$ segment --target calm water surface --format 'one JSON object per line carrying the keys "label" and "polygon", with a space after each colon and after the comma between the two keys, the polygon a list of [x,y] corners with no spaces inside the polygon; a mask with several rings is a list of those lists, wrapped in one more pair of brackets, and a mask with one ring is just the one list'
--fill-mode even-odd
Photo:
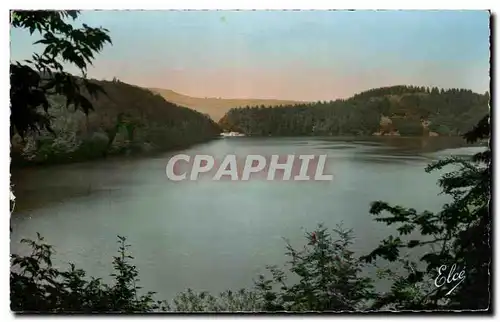
{"label": "calm water surface", "polygon": [[330,182],[269,182],[256,180],[244,182],[213,181],[209,180],[172,182],[165,176],[165,166],[171,153],[151,158],[113,160],[13,171],[16,198],[16,210],[11,219],[11,252],[24,253],[27,249],[19,244],[20,238],[35,238],[38,231],[56,248],[58,263],[72,262],[95,276],[106,277],[111,272],[111,260],[117,249],[116,235],[128,237],[144,289],[157,291],[159,298],[172,299],[175,294],[188,288],[216,292],[250,286],[253,279],[269,264],[281,264],[284,260],[284,236],[297,246],[302,244],[304,231],[313,229],[321,222],[332,228],[342,222],[344,227],[353,229],[356,236],[354,249],[361,254],[372,250],[378,241],[394,232],[393,228],[374,222],[368,212],[371,201],[382,200],[424,210],[438,210],[448,199],[440,194],[436,183],[440,173],[425,174],[424,168],[430,161],[452,154],[471,155],[479,148],[464,146],[461,140],[442,138],[415,139],[393,138],[342,139],[302,138],[235,138],[220,139],[182,152],[190,154],[206,154],[223,157],[233,153],[243,156],[250,154],[328,154],[328,167],[335,178]]}

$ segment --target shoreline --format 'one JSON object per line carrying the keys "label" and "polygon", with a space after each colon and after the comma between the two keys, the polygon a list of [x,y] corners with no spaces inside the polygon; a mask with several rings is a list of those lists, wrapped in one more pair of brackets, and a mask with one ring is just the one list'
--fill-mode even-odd
{"label": "shoreline", "polygon": [[207,143],[221,138],[217,136],[216,137],[212,137],[205,140],[196,141],[189,144],[175,146],[168,149],[155,149],[148,151],[136,151],[134,152],[129,150],[129,153],[118,153],[110,154],[100,157],[96,157],[77,159],[68,158],[57,162],[51,161],[30,161],[22,159],[13,160],[11,153],[10,158],[10,170],[19,170],[33,168],[46,168],[55,166],[84,163],[107,160],[114,160],[125,159],[129,160],[155,156],[165,153],[179,151],[190,148],[197,145]]}
{"label": "shoreline", "polygon": [[31,161],[19,158],[19,156],[12,157],[12,152],[10,155],[10,170],[19,170],[29,168],[49,167],[62,165],[84,163],[106,160],[114,160],[125,159],[127,160],[145,158],[160,155],[164,153],[179,151],[190,148],[197,145],[207,143],[215,140],[265,139],[310,138],[310,139],[319,138],[329,139],[354,140],[411,140],[409,139],[418,140],[459,140],[463,141],[465,145],[478,146],[483,146],[489,142],[479,142],[475,144],[468,144],[462,136],[394,136],[390,135],[378,136],[369,136],[341,135],[331,136],[309,135],[296,136],[280,135],[249,135],[245,134],[244,136],[215,136],[204,140],[198,141],[188,144],[176,146],[168,149],[161,149],[146,151],[130,151],[123,153],[118,153],[110,154],[100,157],[95,157],[76,159],[67,158],[59,161]]}
{"label": "shoreline", "polygon": [[313,135],[291,136],[281,135],[283,136],[273,135],[269,136],[261,135],[245,135],[243,136],[216,136],[203,140],[198,141],[188,144],[176,146],[168,149],[161,149],[146,151],[130,151],[123,153],[108,154],[102,157],[96,157],[77,159],[63,159],[59,161],[29,161],[25,159],[15,158],[10,155],[10,171],[34,168],[47,168],[55,166],[93,162],[107,160],[113,161],[120,160],[131,160],[152,157],[167,153],[185,150],[197,145],[211,142],[217,140],[267,139],[291,139],[295,138],[322,139],[333,139],[353,141],[360,140],[379,140],[383,141],[388,140],[451,140],[463,141],[464,145],[477,146],[483,146],[489,142],[479,142],[475,144],[468,144],[462,136],[371,136],[358,136],[348,135],[326,136]]}

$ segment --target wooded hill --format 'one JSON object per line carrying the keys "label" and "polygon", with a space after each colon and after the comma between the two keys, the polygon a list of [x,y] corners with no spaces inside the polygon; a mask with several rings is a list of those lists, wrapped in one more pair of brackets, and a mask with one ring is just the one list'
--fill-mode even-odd
{"label": "wooded hill", "polygon": [[425,136],[455,136],[468,132],[489,110],[489,93],[478,94],[466,89],[444,89],[401,85],[368,90],[355,95],[348,99],[340,99],[336,101],[308,103],[296,105],[283,105],[271,108],[263,106],[255,107],[233,108],[218,122],[225,131],[236,131],[255,136],[326,136],[361,135],[365,136],[378,135]]}
{"label": "wooded hill", "polygon": [[219,135],[221,130],[216,123],[207,116],[194,110],[176,105],[167,101],[161,96],[146,89],[118,81],[103,81],[91,80],[103,88],[106,94],[100,94],[97,99],[92,99],[86,95],[95,109],[86,116],[82,111],[64,108],[65,101],[64,97],[50,96],[50,103],[49,114],[54,118],[51,122],[54,134],[44,131],[38,134],[32,132],[23,142],[17,134],[12,140],[12,153],[13,161],[43,163],[75,161],[98,158],[108,155],[141,152],[161,151],[186,147],[192,144],[206,141]]}

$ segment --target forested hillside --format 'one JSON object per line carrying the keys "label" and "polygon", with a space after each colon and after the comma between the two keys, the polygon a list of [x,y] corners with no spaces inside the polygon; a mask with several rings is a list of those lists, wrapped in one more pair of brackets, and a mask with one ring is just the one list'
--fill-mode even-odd
{"label": "forested hillside", "polygon": [[242,132],[248,135],[299,136],[385,135],[420,136],[455,136],[463,134],[472,128],[488,112],[489,93],[479,94],[463,89],[450,89],[446,90],[437,88],[406,86],[394,86],[369,90],[355,95],[348,99],[340,99],[335,101],[310,103],[292,106],[235,108],[230,110],[219,122],[222,128],[228,131],[235,131]]}
{"label": "forested hillside", "polygon": [[196,111],[167,102],[159,95],[145,89],[118,81],[100,81],[92,80],[104,89],[106,94],[101,94],[95,99],[85,94],[95,109],[86,114],[80,110],[68,109],[64,108],[66,101],[62,96],[49,96],[50,107],[48,112],[53,118],[51,125],[54,133],[43,130],[38,134],[32,132],[24,141],[17,135],[12,138],[12,152],[13,162],[18,164],[26,162],[45,163],[77,161],[103,157],[108,155],[138,153],[167,150],[185,147],[195,143],[206,141],[219,135],[220,129],[217,124],[208,117]]}

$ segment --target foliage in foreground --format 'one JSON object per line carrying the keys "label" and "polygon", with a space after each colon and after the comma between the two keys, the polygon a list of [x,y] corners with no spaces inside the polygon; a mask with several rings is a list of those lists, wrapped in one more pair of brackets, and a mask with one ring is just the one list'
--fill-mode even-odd
{"label": "foliage in foreground", "polygon": [[[367,263],[379,258],[394,261],[401,259],[401,250],[421,248],[425,247],[426,253],[419,259],[426,267],[422,270],[416,269],[410,274],[393,285],[392,291],[379,298],[374,308],[389,307],[399,309],[459,309],[484,310],[489,308],[491,284],[490,267],[492,255],[491,241],[491,173],[491,142],[484,152],[476,153],[471,160],[453,157],[435,162],[426,168],[427,173],[452,164],[457,170],[445,174],[439,181],[443,193],[452,196],[452,202],[445,204],[441,211],[435,213],[427,211],[418,212],[414,209],[391,205],[380,201],[372,203],[370,212],[378,217],[374,220],[391,225],[397,225],[398,237],[390,236],[382,242],[380,246],[363,258]],[[435,279],[439,269],[444,264],[448,269],[454,265],[465,270],[466,277],[454,291],[447,295],[456,283],[450,283],[441,287],[434,287],[417,299],[402,294],[400,290],[409,285]],[[470,142],[490,138],[489,116],[485,116],[465,137]],[[404,237],[416,231],[423,237],[416,240],[408,240]],[[384,211],[390,215],[382,217]]]}
{"label": "foliage in foreground", "polygon": [[43,242],[44,238],[38,235],[38,241],[26,240],[21,241],[30,245],[32,249],[31,255],[27,256],[12,255],[11,286],[11,310],[19,312],[80,312],[84,313],[99,312],[147,312],[162,309],[166,309],[163,303],[153,300],[152,295],[155,293],[149,292],[144,295],[139,295],[140,288],[136,285],[138,273],[136,267],[129,264],[129,260],[134,258],[128,254],[126,241],[124,237],[118,237],[119,247],[119,254],[113,258],[114,274],[114,284],[110,285],[103,283],[101,279],[92,277],[88,280],[84,271],[76,268],[72,263],[68,270],[60,270],[52,265],[53,247]]}
{"label": "foliage in foreground", "polygon": [[[171,303],[154,300],[154,292],[142,293],[139,284],[137,267],[129,261],[134,258],[129,254],[125,238],[118,236],[119,250],[113,261],[113,283],[109,285],[93,277],[87,278],[85,272],[71,264],[67,270],[58,269],[52,265],[53,247],[43,242],[44,238],[38,235],[38,241],[28,240],[21,241],[31,246],[33,252],[27,256],[12,255],[11,284],[11,309],[17,312],[156,312],[160,311],[181,312],[294,311],[310,310],[317,311],[355,310],[365,308],[365,300],[374,296],[371,278],[358,276],[364,264],[354,257],[353,252],[348,249],[352,242],[351,232],[340,229],[334,230],[339,236],[339,240],[334,240],[324,227],[320,226],[317,231],[307,234],[308,243],[301,251],[287,244],[287,255],[290,259],[285,271],[273,266],[267,267],[272,275],[268,278],[262,275],[255,281],[255,287],[250,290],[242,289],[236,292],[226,291],[217,296],[204,292],[187,291],[178,295]],[[287,284],[287,276],[300,282]]]}
{"label": "foliage in foreground", "polygon": [[[96,97],[100,93],[105,93],[102,88],[86,79],[87,66],[92,63],[95,54],[99,53],[106,44],[112,44],[108,29],[102,28],[96,28],[83,24],[81,28],[77,28],[67,20],[75,21],[80,13],[74,10],[64,11],[12,11],[10,24],[12,28],[28,30],[31,36],[36,32],[42,37],[34,43],[43,47],[40,53],[34,52],[30,60],[10,62],[11,136],[17,133],[22,137],[31,132],[37,132],[43,129],[51,131],[51,116],[49,112],[49,95],[59,95],[65,98],[67,107],[71,106],[86,113],[93,109],[93,105],[87,96]],[[83,77],[76,77],[64,70],[63,63],[71,65],[77,68]]]}
{"label": "foliage in foreground", "polygon": [[[352,243],[352,232],[344,230],[340,227],[332,231],[339,236],[338,240],[333,239],[326,229],[320,225],[316,231],[307,234],[308,244],[300,250],[294,249],[288,242],[286,254],[290,259],[284,269],[273,266],[268,267],[272,277],[267,279],[261,275],[255,286],[262,295],[265,311],[353,311],[367,309],[367,301],[375,297],[373,282],[370,278],[361,276],[364,265],[349,248]],[[288,280],[298,280],[298,282],[287,283]]]}

